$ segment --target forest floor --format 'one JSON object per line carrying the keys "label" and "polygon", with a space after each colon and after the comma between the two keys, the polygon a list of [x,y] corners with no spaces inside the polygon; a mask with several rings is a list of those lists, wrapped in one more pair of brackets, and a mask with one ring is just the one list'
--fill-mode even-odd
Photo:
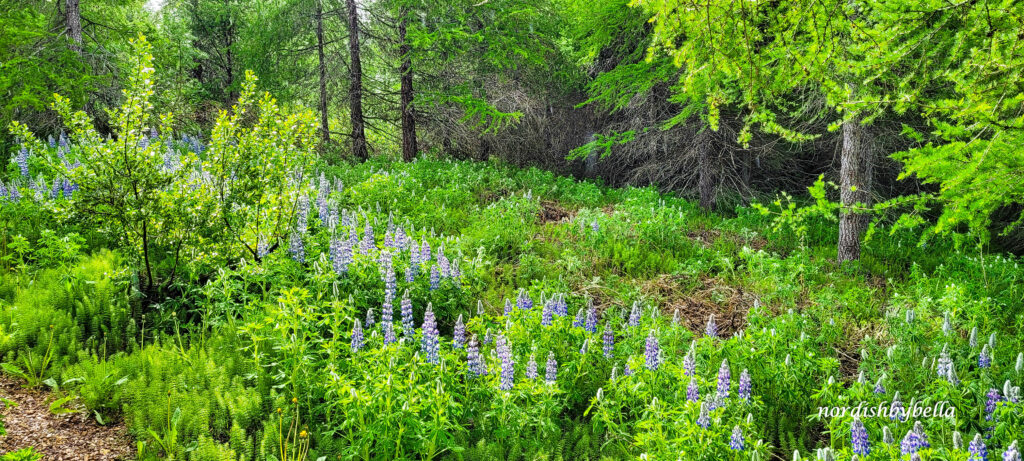
{"label": "forest floor", "polygon": [[0,454],[32,446],[47,461],[75,460],[80,461],[99,461],[132,459],[131,443],[123,425],[100,426],[85,413],[79,411],[57,415],[50,411],[50,402],[56,397],[49,392],[23,388],[20,383],[5,375],[0,375],[0,397],[15,402],[15,406],[5,405],[2,411],[7,434],[0,437]]}

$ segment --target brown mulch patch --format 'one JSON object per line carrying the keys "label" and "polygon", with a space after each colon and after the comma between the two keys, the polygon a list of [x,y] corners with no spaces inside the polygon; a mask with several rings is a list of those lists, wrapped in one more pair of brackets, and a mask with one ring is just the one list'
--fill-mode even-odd
{"label": "brown mulch patch", "polygon": [[3,413],[7,434],[0,438],[0,454],[32,446],[46,461],[62,461],[66,460],[89,461],[122,460],[132,458],[131,442],[123,425],[100,426],[84,412],[79,412],[56,415],[50,412],[50,402],[56,398],[47,392],[25,388],[8,376],[0,375],[0,397],[16,402],[16,407],[4,406]]}
{"label": "brown mulch patch", "polygon": [[[719,284],[715,278],[701,278],[693,281],[689,276],[675,275],[665,275],[648,281],[643,285],[643,291],[653,298],[660,307],[662,314],[671,317],[678,308],[681,323],[693,332],[703,333],[709,316],[714,313],[719,337],[728,337],[745,326],[747,314],[757,300],[756,296],[740,287]],[[698,287],[690,293],[685,287],[694,285]]]}
{"label": "brown mulch patch", "polygon": [[541,209],[538,215],[541,223],[556,222],[565,222],[570,221],[575,213],[565,209],[556,202],[552,201],[541,201]]}
{"label": "brown mulch patch", "polygon": [[698,229],[692,230],[687,233],[687,237],[691,239],[700,242],[705,247],[710,247],[721,234],[721,230],[700,228]]}

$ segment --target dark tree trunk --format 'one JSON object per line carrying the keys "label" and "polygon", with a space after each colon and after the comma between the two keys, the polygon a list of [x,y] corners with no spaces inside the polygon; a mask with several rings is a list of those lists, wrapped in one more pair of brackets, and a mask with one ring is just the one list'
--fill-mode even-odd
{"label": "dark tree trunk", "polygon": [[318,57],[319,83],[319,106],[321,126],[321,138],[326,144],[330,139],[328,120],[328,115],[326,85],[326,67],[324,51],[324,36],[323,31],[322,8],[321,0],[316,0],[316,30]]}
{"label": "dark tree trunk", "polygon": [[367,160],[368,152],[365,131],[365,125],[362,107],[362,75],[360,51],[358,11],[356,0],[347,0],[349,36],[350,66],[350,84],[349,93],[350,115],[352,134],[352,155],[361,160]]}
{"label": "dark tree trunk", "polygon": [[72,50],[80,54],[82,53],[82,33],[81,18],[79,4],[79,0],[66,0],[66,24],[69,37],[71,41],[70,46]]}
{"label": "dark tree trunk", "polygon": [[704,127],[697,135],[694,142],[698,163],[698,180],[699,202],[701,207],[705,210],[712,210],[715,204],[714,161],[713,138],[710,127]]}
{"label": "dark tree trunk", "polygon": [[402,133],[402,152],[403,160],[407,162],[411,161],[415,158],[417,151],[415,120],[413,105],[413,95],[414,97],[411,63],[411,48],[406,37],[407,25],[407,12],[402,10],[399,26],[400,55],[402,60],[400,70],[401,77],[400,92],[400,102]]}
{"label": "dark tree trunk", "polygon": [[[233,105],[238,99],[238,94],[234,87],[234,59],[232,49],[235,29],[232,22],[229,18],[223,30],[224,30],[226,65],[226,87],[228,99],[227,104],[229,106]],[[229,8],[229,0],[224,0],[225,9]],[[228,13],[233,15],[233,11]]]}
{"label": "dark tree trunk", "polygon": [[839,228],[838,263],[860,259],[860,240],[870,221],[870,217],[863,213],[856,213],[853,207],[857,204],[868,207],[871,203],[870,190],[872,186],[873,151],[868,131],[857,119],[845,121],[842,127],[842,141],[840,179],[840,199],[844,210],[841,214]]}

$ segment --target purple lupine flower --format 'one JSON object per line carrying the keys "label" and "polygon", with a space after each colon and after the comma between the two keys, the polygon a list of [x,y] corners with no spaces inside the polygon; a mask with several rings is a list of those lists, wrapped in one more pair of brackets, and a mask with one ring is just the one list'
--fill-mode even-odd
{"label": "purple lupine flower", "polygon": [[19,189],[18,185],[12,182],[9,188],[9,196],[11,201],[16,202],[20,201],[21,197],[22,197]]}
{"label": "purple lupine flower", "polygon": [[[343,274],[347,273],[348,267],[351,261],[351,248],[347,243],[347,241],[340,238],[332,238],[329,247],[329,251],[331,258],[333,270],[338,274]],[[261,243],[265,245],[265,244],[261,239]]]}
{"label": "purple lupine flower", "polygon": [[1003,461],[1021,461],[1021,455],[1018,448],[1018,443],[1015,439],[1003,454]]}
{"label": "purple lupine flower", "polygon": [[989,368],[991,365],[991,360],[990,349],[987,343],[983,348],[979,355],[978,362],[978,366],[981,368]]}
{"label": "purple lupine flower", "polygon": [[744,400],[749,400],[751,396],[751,379],[747,369],[743,369],[740,376],[738,394],[739,397]]}
{"label": "purple lupine flower", "polygon": [[994,412],[996,408],[998,403],[1002,400],[999,390],[994,388],[990,388],[986,395],[987,398],[985,406],[986,420],[992,420]]}
{"label": "purple lupine flower", "polygon": [[453,348],[460,349],[464,347],[465,341],[465,326],[463,322],[463,317],[461,313],[458,318],[454,328],[453,339]]}
{"label": "purple lupine flower", "polygon": [[572,326],[575,328],[579,328],[583,327],[585,321],[584,310],[583,308],[580,308],[577,313],[574,319]]}
{"label": "purple lupine flower", "polygon": [[375,323],[375,318],[373,312],[373,308],[371,307],[367,309],[366,318],[366,327],[368,328],[372,328]]}
{"label": "purple lupine flower", "polygon": [[508,299],[506,299],[504,304],[504,308],[503,312],[504,316],[508,316],[511,314],[513,307],[511,301]]}
{"label": "purple lupine flower", "polygon": [[730,449],[737,451],[743,451],[744,447],[744,438],[743,433],[740,427],[737,425],[733,427],[732,435],[730,441]]}
{"label": "purple lupine flower", "polygon": [[541,324],[544,326],[551,326],[552,322],[553,307],[551,303],[545,303],[542,309],[542,315]]}
{"label": "purple lupine flower", "polygon": [[595,220],[593,220],[591,224],[591,228],[593,232],[598,232],[599,230],[599,225],[597,221]]}
{"label": "purple lupine flower", "polygon": [[431,250],[430,246],[425,237],[423,237],[420,252],[420,259],[421,263],[429,263],[431,259]]}
{"label": "purple lupine flower", "polygon": [[406,283],[413,283],[415,280],[417,269],[416,263],[412,263],[404,269],[404,275],[405,273],[404,279]]}
{"label": "purple lupine flower", "polygon": [[428,362],[434,364],[439,363],[439,335],[434,314],[432,308],[432,304],[428,304],[424,317],[424,321],[422,325],[421,350],[425,353]]}
{"label": "purple lupine flower", "polygon": [[627,376],[631,376],[633,375],[633,371],[630,365],[627,361],[624,367],[623,375]]}
{"label": "purple lupine flower", "polygon": [[631,309],[628,321],[628,325],[631,327],[635,327],[639,325],[640,321],[640,315],[639,304],[638,302],[634,302]]}
{"label": "purple lupine flower", "polygon": [[885,394],[886,390],[883,384],[883,377],[879,377],[879,379],[877,380],[875,385],[873,391],[876,394]]}
{"label": "purple lupine flower", "polygon": [[580,355],[586,355],[588,350],[589,342],[589,338],[586,338],[583,342],[583,343],[579,352]]}
{"label": "purple lupine flower", "polygon": [[516,303],[518,308],[522,310],[528,310],[532,309],[534,303],[528,292],[524,289],[521,288],[518,293]]}
{"label": "purple lupine flower", "polygon": [[361,349],[363,342],[363,331],[361,323],[358,319],[356,319],[353,327],[351,341],[351,350],[353,353],[357,352]]}
{"label": "purple lupine flower", "polygon": [[658,370],[660,362],[660,345],[653,329],[652,329],[647,337],[645,347],[645,363],[647,368],[652,371]]}
{"label": "purple lupine flower", "polygon": [[957,379],[955,374],[953,362],[948,351],[948,347],[944,346],[942,351],[938,359],[936,370],[938,376],[945,379],[952,384],[957,384]]}
{"label": "purple lupine flower", "polygon": [[717,324],[715,320],[714,314],[710,314],[705,329],[705,333],[708,337],[717,338],[718,332]]}
{"label": "purple lupine flower", "polygon": [[731,374],[727,359],[723,359],[718,375],[717,396],[723,400],[728,397],[730,385],[730,380]]}
{"label": "purple lupine flower", "polygon": [[901,422],[905,420],[905,411],[902,403],[899,398],[899,391],[895,392],[889,410],[889,416],[890,420],[897,420]]}
{"label": "purple lupine flower", "polygon": [[534,354],[531,353],[529,360],[526,367],[526,375],[527,379],[533,380],[538,377],[537,366]]}
{"label": "purple lupine flower", "polygon": [[389,267],[387,267],[384,279],[385,287],[385,296],[392,299],[395,297],[397,290],[397,279],[395,273],[394,268],[389,265]]}
{"label": "purple lupine flower", "polygon": [[384,300],[382,304],[381,317],[381,323],[392,323],[393,319],[393,310],[392,299],[385,296]]}
{"label": "purple lupine flower", "polygon": [[611,359],[614,355],[614,333],[608,323],[606,323],[603,333],[603,352],[605,357]]}
{"label": "purple lupine flower", "polygon": [[18,153],[15,157],[15,161],[17,164],[23,177],[28,178],[29,176],[29,172],[28,161],[30,154],[26,147],[22,146]]}
{"label": "purple lupine flower", "polygon": [[369,254],[370,250],[374,249],[376,246],[374,234],[374,230],[372,224],[368,218],[365,224],[364,231],[364,235],[362,240],[360,250],[363,255]]}
{"label": "purple lupine flower", "polygon": [[7,200],[7,188],[5,184],[4,184],[2,180],[0,180],[0,200]]}
{"label": "purple lupine flower", "polygon": [[402,227],[400,227],[396,230],[395,237],[395,242],[399,250],[404,250],[408,248],[409,244],[407,235]]}
{"label": "purple lupine flower", "polygon": [[709,410],[706,403],[702,401],[699,415],[696,422],[699,426],[705,429],[708,429],[710,425],[710,421]]}
{"label": "purple lupine flower", "polygon": [[75,190],[77,190],[77,186],[72,182],[69,179],[65,178],[62,185],[65,198],[70,198]]}
{"label": "purple lupine flower", "polygon": [[974,438],[969,445],[969,453],[970,455],[968,459],[972,461],[988,461],[987,454],[988,456],[987,448],[980,434],[976,434]]}
{"label": "purple lupine flower", "polygon": [[305,259],[305,254],[304,243],[301,235],[297,232],[292,232],[290,239],[289,252],[294,260],[300,263],[304,263]]}
{"label": "purple lupine flower", "polygon": [[508,391],[512,389],[514,385],[514,363],[510,346],[507,339],[502,335],[498,335],[496,339],[496,346],[498,357],[501,361],[500,366],[501,371],[499,389],[504,391]]}
{"label": "purple lupine flower", "polygon": [[50,198],[53,199],[59,199],[62,194],[61,182],[59,178],[54,178],[51,189]]}
{"label": "purple lupine flower", "polygon": [[912,430],[909,430],[901,442],[901,453],[904,455],[910,455],[916,453],[921,447],[921,443],[920,436]]}
{"label": "purple lupine flower", "polygon": [[433,291],[439,289],[440,278],[440,274],[437,266],[431,266],[430,281],[430,290]]}
{"label": "purple lupine flower", "polygon": [[699,387],[696,381],[696,377],[692,377],[687,387],[687,400],[691,402],[695,402],[699,401],[700,396],[699,391]]}
{"label": "purple lupine flower", "polygon": [[403,329],[403,336],[411,338],[413,335],[415,329],[412,308],[412,302],[409,296],[408,289],[401,300],[401,318]]}
{"label": "purple lupine flower", "polygon": [[870,445],[867,430],[859,418],[855,417],[851,426],[851,438],[852,450],[855,454],[866,457],[870,452]]}
{"label": "purple lupine flower", "polygon": [[450,276],[457,282],[461,281],[462,272],[460,268],[459,260],[455,259],[452,263],[452,267]]}
{"label": "purple lupine flower", "polygon": [[485,375],[488,373],[483,363],[479,350],[479,346],[476,335],[473,335],[470,340],[468,345],[467,352],[468,371],[471,376],[475,377]]}
{"label": "purple lupine flower", "polygon": [[383,240],[383,244],[385,248],[396,248],[396,245],[394,244],[393,237],[391,233],[392,232],[386,232]]}
{"label": "purple lupine flower", "polygon": [[257,258],[262,259],[266,257],[269,252],[269,247],[264,237],[260,236],[258,239],[256,250]]}
{"label": "purple lupine flower", "polygon": [[549,352],[546,364],[545,375],[545,379],[548,384],[554,384],[557,379],[557,362],[554,355],[553,351],[549,351]]}
{"label": "purple lupine flower", "polygon": [[584,327],[586,331],[592,333],[596,333],[597,329],[596,325],[597,321],[596,309],[591,302],[587,313]]}

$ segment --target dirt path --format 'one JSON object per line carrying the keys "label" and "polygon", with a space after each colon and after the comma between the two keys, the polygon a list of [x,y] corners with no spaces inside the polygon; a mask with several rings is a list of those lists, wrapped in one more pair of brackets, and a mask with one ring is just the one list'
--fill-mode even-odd
{"label": "dirt path", "polygon": [[49,392],[21,388],[20,384],[8,376],[0,375],[0,397],[16,402],[16,407],[4,407],[2,411],[7,432],[6,436],[0,436],[0,454],[31,446],[47,461],[62,461],[66,460],[97,461],[130,459],[132,455],[131,444],[122,425],[110,426],[100,426],[86,414],[80,412],[57,415],[51,414],[49,404],[53,398]]}

